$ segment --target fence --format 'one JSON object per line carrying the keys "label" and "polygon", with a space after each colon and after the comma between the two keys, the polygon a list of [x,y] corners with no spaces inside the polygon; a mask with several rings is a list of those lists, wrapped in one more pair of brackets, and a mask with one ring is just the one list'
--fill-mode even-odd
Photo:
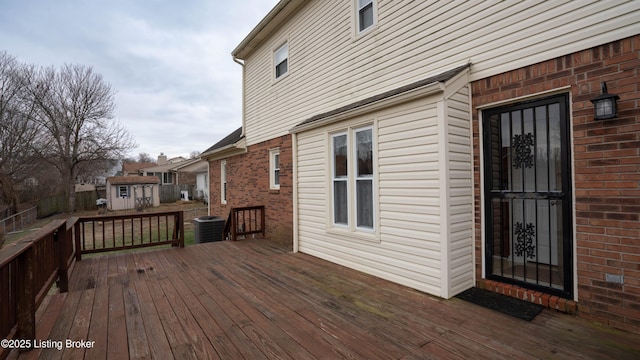
{"label": "fence", "polygon": [[194,185],[182,184],[184,185],[164,185],[160,186],[160,203],[168,203],[175,202],[181,199],[181,191],[188,191],[190,197],[193,197]]}
{"label": "fence", "polygon": [[38,214],[37,209],[37,205],[33,207],[23,211],[4,219],[0,220],[0,231],[4,234],[8,234],[16,231],[21,230],[33,223],[36,219]]}
{"label": "fence", "polygon": [[[59,194],[42,199],[38,203],[38,218],[42,218],[61,212],[66,211],[68,204],[67,197],[63,194]],[[76,211],[97,210],[96,202],[98,195],[96,191],[75,192],[76,200]]]}

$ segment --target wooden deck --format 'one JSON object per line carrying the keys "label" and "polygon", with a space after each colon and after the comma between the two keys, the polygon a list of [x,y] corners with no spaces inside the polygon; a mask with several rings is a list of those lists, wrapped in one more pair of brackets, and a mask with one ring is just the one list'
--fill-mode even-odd
{"label": "wooden deck", "polygon": [[[62,349],[36,349],[21,353],[14,351],[8,358],[33,359],[104,359],[142,358],[215,359],[418,359],[433,358],[456,359],[514,358],[611,359],[640,358],[640,340],[638,336],[599,326],[573,316],[545,310],[530,323],[456,299],[444,300],[302,254],[294,254],[266,240],[242,240],[235,242],[230,241],[85,259],[76,264],[70,280],[70,293],[49,296],[38,313],[37,340],[53,340],[40,346],[57,346],[62,340]],[[90,340],[91,350],[67,348],[67,341]]]}

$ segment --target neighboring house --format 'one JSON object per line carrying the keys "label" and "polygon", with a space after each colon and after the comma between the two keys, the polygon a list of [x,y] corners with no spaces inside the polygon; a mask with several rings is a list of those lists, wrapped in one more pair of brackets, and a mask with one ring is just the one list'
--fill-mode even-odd
{"label": "neighboring house", "polygon": [[182,174],[183,181],[190,173],[191,177],[195,177],[195,187],[193,191],[192,198],[196,200],[202,200],[207,202],[209,197],[209,185],[208,162],[197,158],[197,161],[189,161],[189,163],[176,168],[179,174]]}
{"label": "neighboring house", "polygon": [[140,209],[139,210],[151,207],[156,207],[160,205],[159,184],[159,179],[154,176],[116,176],[107,178],[106,193],[108,203],[107,208],[111,210]]}
{"label": "neighboring house", "polygon": [[152,167],[157,165],[156,163],[148,162],[149,163],[129,162],[123,162],[122,164],[122,168],[121,175],[124,176],[137,176],[142,175],[138,172],[142,169]]}
{"label": "neighboring house", "polygon": [[200,159],[194,159],[188,160],[183,157],[179,157],[167,159],[166,155],[160,155],[158,158],[158,163],[150,167],[145,167],[138,170],[139,174],[146,176],[157,176],[160,180],[162,185],[196,185],[195,175],[193,173],[181,171],[181,168],[200,161]]}
{"label": "neighboring house", "polygon": [[[210,164],[210,213],[226,216],[231,206],[266,205],[267,236],[292,243],[294,249],[447,299],[473,286],[481,286],[566,312],[574,312],[621,329],[640,332],[640,79],[640,2],[477,1],[463,2],[366,0],[324,1],[282,0],[233,51],[234,60],[243,64],[243,126],[200,155]],[[596,115],[592,100],[600,96],[604,81],[617,104],[617,115]],[[598,113],[612,107],[598,106]]]}

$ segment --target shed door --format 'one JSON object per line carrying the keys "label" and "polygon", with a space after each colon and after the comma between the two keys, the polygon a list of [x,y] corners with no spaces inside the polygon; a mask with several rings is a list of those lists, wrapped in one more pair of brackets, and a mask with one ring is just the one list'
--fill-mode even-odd
{"label": "shed door", "polygon": [[568,122],[568,95],[559,95],[531,102],[522,103],[483,111],[485,198],[485,217],[486,239],[485,258],[487,278],[519,285],[570,298],[573,289],[572,268],[571,184],[570,177]]}

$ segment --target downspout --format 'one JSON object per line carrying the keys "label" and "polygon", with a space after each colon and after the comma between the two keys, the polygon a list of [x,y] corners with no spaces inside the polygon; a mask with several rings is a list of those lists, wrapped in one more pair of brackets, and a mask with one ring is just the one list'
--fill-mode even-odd
{"label": "downspout", "polygon": [[298,147],[297,140],[297,133],[291,134],[292,140],[292,174],[293,196],[293,215],[293,252],[296,253],[299,251],[299,238],[298,209],[298,186],[297,165],[298,161],[297,156]]}
{"label": "downspout", "polygon": [[245,65],[243,61],[232,55],[232,57],[233,61],[240,65],[242,68],[242,122],[242,130],[241,137],[246,135],[245,134],[245,82]]}

